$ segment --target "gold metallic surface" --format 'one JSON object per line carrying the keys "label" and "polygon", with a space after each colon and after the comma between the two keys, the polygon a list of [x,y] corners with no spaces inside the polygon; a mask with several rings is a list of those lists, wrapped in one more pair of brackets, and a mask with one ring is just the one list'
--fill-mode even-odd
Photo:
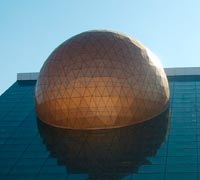
{"label": "gold metallic surface", "polygon": [[105,31],[88,31],[73,37],[66,41],[53,51],[44,64],[41,70],[36,86],[35,96],[36,102],[36,108],[39,118],[46,123],[58,127],[73,129],[100,129],[120,127],[138,123],[150,119],[164,111],[168,104],[169,100],[169,90],[167,78],[163,69],[155,55],[140,43],[134,39],[124,35],[115,32]]}
{"label": "gold metallic surface", "polygon": [[158,116],[150,120],[125,127],[101,130],[73,130],[63,129],[47,125],[38,119],[38,125],[39,133],[49,153],[49,157],[56,158],[58,163],[66,167],[68,173],[79,174],[88,174],[88,179],[109,180],[119,180],[123,177],[135,173],[137,173],[141,166],[145,165],[152,164],[149,157],[153,157],[157,154],[157,150],[160,149],[161,145],[167,138],[170,118],[168,109]]}

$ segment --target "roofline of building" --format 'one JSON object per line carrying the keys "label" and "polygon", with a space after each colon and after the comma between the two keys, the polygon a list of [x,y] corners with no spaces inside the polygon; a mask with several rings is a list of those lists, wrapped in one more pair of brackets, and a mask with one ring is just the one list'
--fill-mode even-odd
{"label": "roofline of building", "polygon": [[37,80],[39,75],[39,72],[32,72],[28,73],[17,73],[17,80],[21,81],[24,80]]}
{"label": "roofline of building", "polygon": [[164,68],[165,72],[167,76],[177,76],[192,75],[200,75],[200,67],[177,67],[173,68]]}
{"label": "roofline of building", "polygon": [[[167,76],[176,76],[193,75],[200,75],[200,67],[178,67],[174,68],[164,68],[165,71]],[[39,73],[37,72],[32,72],[30,73],[17,73],[17,80],[21,81],[26,80],[37,80],[39,75]]]}

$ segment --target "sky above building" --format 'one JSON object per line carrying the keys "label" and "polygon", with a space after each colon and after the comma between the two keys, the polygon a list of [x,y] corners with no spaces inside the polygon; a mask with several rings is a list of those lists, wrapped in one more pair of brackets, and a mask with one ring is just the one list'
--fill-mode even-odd
{"label": "sky above building", "polygon": [[100,1],[94,0],[21,0],[0,0],[0,47],[1,51],[0,64],[0,94],[2,94],[12,83],[16,81],[16,72],[38,72],[44,62],[53,50],[61,43],[72,36],[87,30],[100,29],[105,29],[119,31],[136,38],[154,52],[160,59],[164,67],[189,67],[200,66],[199,54],[200,50],[200,0],[178,0],[174,1],[154,0],[143,0],[139,1],[133,0],[102,0]]}

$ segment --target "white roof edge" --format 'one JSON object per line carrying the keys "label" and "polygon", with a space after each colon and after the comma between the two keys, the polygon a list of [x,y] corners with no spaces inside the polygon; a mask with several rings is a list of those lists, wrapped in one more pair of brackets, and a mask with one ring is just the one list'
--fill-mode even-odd
{"label": "white roof edge", "polygon": [[200,75],[200,67],[178,67],[174,68],[164,68],[165,72],[167,76],[174,76],[189,75]]}
{"label": "white roof edge", "polygon": [[33,72],[31,73],[17,73],[17,80],[21,81],[26,80],[37,80],[39,75],[39,73],[37,72]]}
{"label": "white roof edge", "polygon": [[[165,72],[167,76],[173,76],[190,75],[200,75],[200,67],[178,67],[174,68],[164,68]],[[32,72],[30,73],[17,73],[17,80],[21,81],[26,80],[37,80],[39,75],[39,73],[37,72]]]}

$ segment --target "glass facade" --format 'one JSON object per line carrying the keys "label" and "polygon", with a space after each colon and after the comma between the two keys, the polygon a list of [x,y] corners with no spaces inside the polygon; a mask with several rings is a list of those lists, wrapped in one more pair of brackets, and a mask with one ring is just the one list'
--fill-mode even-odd
{"label": "glass facade", "polygon": [[[91,131],[88,133],[81,131],[75,134],[70,131],[63,133],[63,130],[57,132],[55,128],[49,127],[37,120],[35,111],[34,100],[34,90],[36,81],[16,81],[0,98],[0,179],[4,180],[17,179],[23,180],[36,179],[54,179],[58,180],[93,179],[111,179],[142,180],[151,179],[155,180],[194,179],[199,179],[200,126],[200,76],[168,76],[171,94],[170,107],[170,119],[163,121],[156,119],[150,121],[145,124],[132,127],[129,129],[116,129],[111,132],[103,131],[99,132]],[[163,124],[158,122],[165,122]]]}

